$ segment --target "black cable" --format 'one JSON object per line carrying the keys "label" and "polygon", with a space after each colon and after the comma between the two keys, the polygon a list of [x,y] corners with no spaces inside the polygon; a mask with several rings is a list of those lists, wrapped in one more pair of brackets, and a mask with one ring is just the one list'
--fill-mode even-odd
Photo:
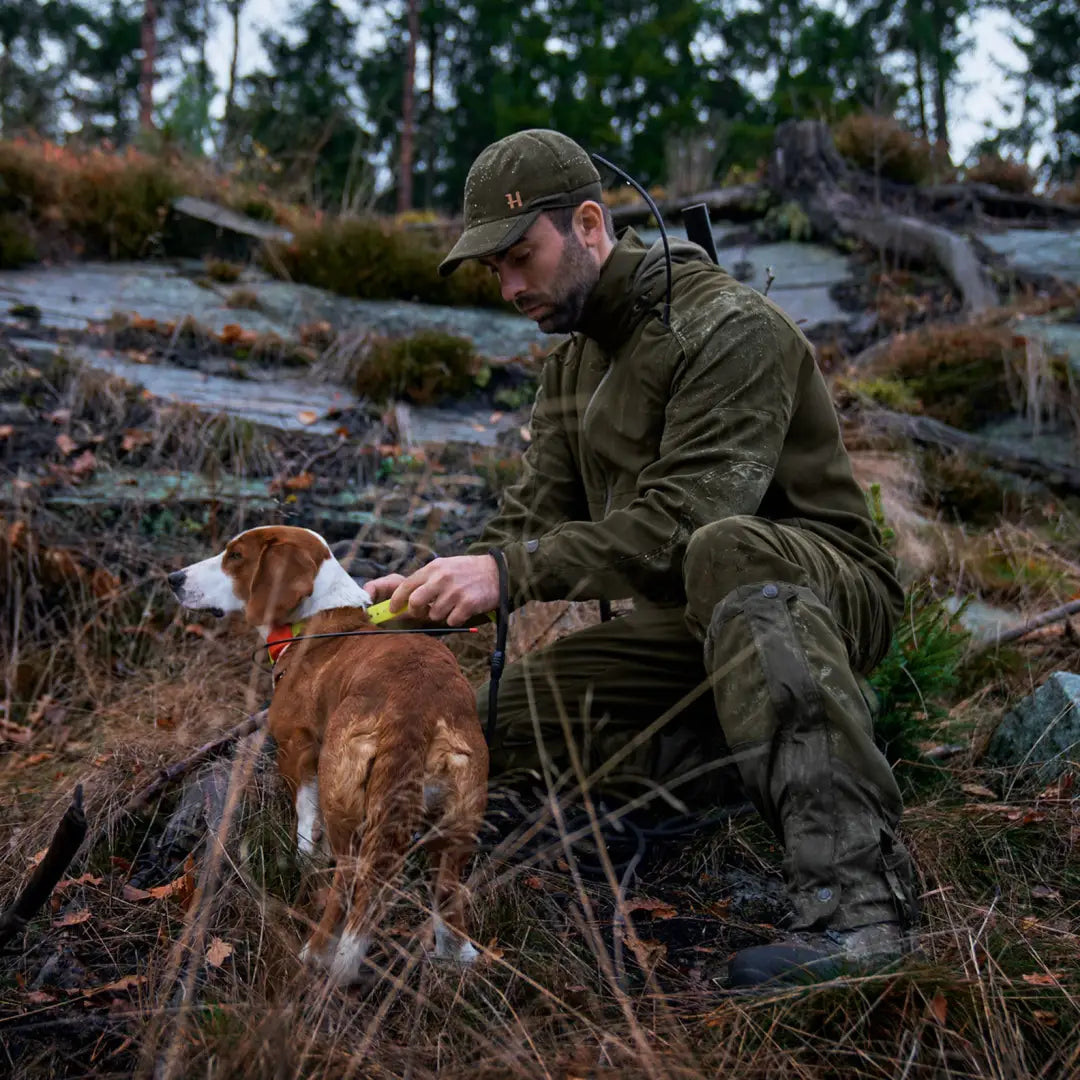
{"label": "black cable", "polygon": [[635,188],[644,199],[650,208],[657,222],[664,248],[666,268],[666,300],[663,316],[664,325],[669,327],[672,292],[672,262],[667,231],[661,214],[655,202],[643,186],[627,173],[620,168],[598,154],[591,154],[592,158],[613,171],[625,181]]}
{"label": "black cable", "polygon": [[500,549],[492,548],[488,552],[496,562],[499,580],[499,594],[496,621],[496,641],[490,664],[490,671],[487,726],[485,734],[488,747],[492,745],[495,733],[498,705],[498,688],[505,662],[505,654],[509,615],[508,571],[504,555]]}
{"label": "black cable", "polygon": [[416,634],[439,635],[451,633],[477,633],[479,629],[472,627],[443,627],[387,629],[374,627],[366,629],[344,632],[331,632],[296,636],[263,643],[255,649],[252,655],[252,662],[257,663],[255,654],[263,650],[287,645],[299,641],[306,640],[360,636],[372,634]]}

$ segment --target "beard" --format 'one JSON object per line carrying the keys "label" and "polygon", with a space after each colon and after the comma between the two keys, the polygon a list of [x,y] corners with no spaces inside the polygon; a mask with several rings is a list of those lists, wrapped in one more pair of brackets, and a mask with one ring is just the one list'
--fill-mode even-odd
{"label": "beard", "polygon": [[548,334],[569,333],[576,328],[587,301],[599,277],[600,269],[572,230],[566,237],[563,251],[556,269],[552,291],[546,294],[535,293],[519,296],[514,302],[519,311],[544,305],[551,309],[535,320],[539,329]]}

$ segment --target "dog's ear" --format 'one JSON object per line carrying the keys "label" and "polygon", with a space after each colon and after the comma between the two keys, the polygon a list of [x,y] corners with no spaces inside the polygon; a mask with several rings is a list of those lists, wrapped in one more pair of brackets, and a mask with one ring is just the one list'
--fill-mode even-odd
{"label": "dog's ear", "polygon": [[297,545],[285,542],[272,541],[263,548],[253,576],[245,614],[248,623],[255,626],[282,624],[305,597],[310,596],[314,588],[317,566],[312,556]]}

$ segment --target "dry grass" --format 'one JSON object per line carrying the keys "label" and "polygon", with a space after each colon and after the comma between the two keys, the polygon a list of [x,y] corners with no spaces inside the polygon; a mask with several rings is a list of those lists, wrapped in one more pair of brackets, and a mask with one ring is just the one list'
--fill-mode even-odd
{"label": "dry grass", "polygon": [[[222,796],[213,831],[192,852],[163,843],[182,797],[176,788],[138,814],[121,812],[129,797],[166,766],[260,707],[269,695],[268,677],[250,661],[253,640],[245,627],[179,612],[167,591],[163,574],[214,547],[209,528],[153,534],[135,509],[110,523],[48,514],[28,503],[0,529],[0,665],[4,680],[0,782],[7,811],[0,829],[0,905],[11,901],[79,781],[84,784],[91,836],[53,902],[0,965],[0,1059],[11,1076],[306,1077],[751,1077],[1058,1078],[1080,1072],[1080,874],[1077,869],[1080,813],[1074,791],[1013,789],[1010,774],[984,769],[970,748],[941,766],[922,760],[904,766],[911,797],[904,827],[919,862],[925,906],[918,953],[884,974],[752,997],[725,992],[722,979],[730,951],[774,936],[768,899],[740,900],[732,873],[777,882],[781,851],[756,818],[739,816],[662,850],[630,897],[618,867],[588,878],[564,838],[591,825],[553,805],[546,854],[510,835],[487,834],[472,870],[470,927],[484,959],[468,973],[436,966],[426,956],[428,898],[418,859],[370,959],[370,982],[350,992],[330,990],[295,958],[313,916],[326,869],[297,862],[290,812],[259,734],[200,775],[204,793]],[[1065,505],[1040,525],[1001,523],[977,537],[935,521],[911,457],[865,453],[855,459],[860,480],[882,484],[884,507],[915,577],[935,576],[941,586],[974,582],[969,544],[979,543],[1011,565],[1035,557],[1046,572],[1008,594],[1025,611],[1077,589],[1080,528]],[[118,437],[126,424],[139,424],[151,441],[137,448],[150,468],[171,464],[245,476],[279,464],[263,433],[210,421],[190,411],[140,414],[121,386],[66,369],[37,374],[12,369],[18,394],[53,393],[45,406],[71,409],[67,423]],[[1057,634],[972,669],[933,738],[975,748],[993,714],[1074,658],[1074,643]],[[531,605],[515,619],[510,656],[535,649],[598,618],[594,605]],[[476,683],[485,677],[482,648],[461,655]],[[123,452],[106,439],[101,460]]]}
{"label": "dry grass", "polygon": [[[29,741],[10,747],[0,776],[9,808],[0,845],[0,900],[10,901],[34,852],[43,848],[75,782],[84,782],[94,847],[82,852],[50,912],[33,923],[21,950],[0,968],[0,1028],[13,1075],[305,1076],[597,1077],[828,1076],[1057,1077],[1077,1069],[1080,876],[1074,858],[1080,823],[1071,791],[1005,793],[1008,777],[981,770],[964,757],[911,803],[904,825],[921,867],[925,907],[919,954],[887,974],[748,998],[723,992],[720,978],[729,949],[771,933],[734,916],[717,884],[733,865],[775,875],[779,851],[753,819],[741,819],[669,852],[639,890],[663,901],[659,914],[625,909],[619,880],[585,881],[569,863],[545,871],[511,856],[510,845],[477,858],[473,874],[471,927],[484,959],[466,974],[433,966],[423,951],[428,901],[419,872],[403,889],[397,914],[371,957],[371,983],[351,992],[330,991],[295,962],[323,870],[299,866],[292,852],[290,812],[255,735],[224,769],[228,795],[216,838],[140,882],[144,889],[171,885],[160,900],[124,889],[129,877],[152,863],[177,792],[142,814],[125,818],[118,809],[155,771],[260,707],[270,687],[249,661],[249,634],[239,626],[189,620],[171,604],[157,570],[122,579],[109,597],[94,597],[82,577],[51,585],[9,547],[7,597],[47,594],[50,602],[18,625],[9,599],[4,644],[11,694],[6,717],[32,730]],[[532,649],[597,618],[592,605],[534,605],[515,623],[514,652]],[[942,738],[952,739],[987,708],[985,687],[977,702],[960,704]],[[82,551],[87,573],[116,564],[116,550]],[[43,665],[30,683],[12,676],[30,656]]]}

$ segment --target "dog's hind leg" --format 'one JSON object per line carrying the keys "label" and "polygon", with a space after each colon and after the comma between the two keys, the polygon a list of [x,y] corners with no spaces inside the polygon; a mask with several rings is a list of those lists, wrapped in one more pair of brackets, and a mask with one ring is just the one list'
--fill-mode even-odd
{"label": "dog's hind leg", "polygon": [[433,893],[435,953],[437,959],[469,964],[477,960],[478,952],[467,937],[465,913],[467,896],[463,880],[464,871],[475,845],[475,839],[481,827],[486,800],[486,787],[477,785],[472,778],[466,778],[464,769],[448,778],[447,789],[441,814],[424,845],[435,869]]}
{"label": "dog's hind leg", "polygon": [[347,777],[341,774],[358,755],[354,752],[329,757],[325,748],[320,769],[326,825],[335,853],[347,842],[350,858],[342,860],[349,878],[343,883],[350,899],[344,925],[330,968],[331,980],[342,985],[359,981],[373,930],[381,922],[391,902],[416,827],[420,819],[422,795],[422,750],[411,741],[381,741],[377,749],[369,742],[373,752],[364,782],[358,783],[355,770]]}

